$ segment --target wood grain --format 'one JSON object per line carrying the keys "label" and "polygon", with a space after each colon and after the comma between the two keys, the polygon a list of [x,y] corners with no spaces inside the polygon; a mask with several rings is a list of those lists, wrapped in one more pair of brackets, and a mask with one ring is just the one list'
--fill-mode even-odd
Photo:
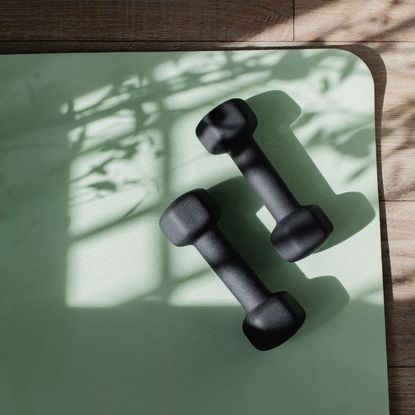
{"label": "wood grain", "polygon": [[381,138],[381,162],[383,174],[384,196],[386,200],[415,200],[415,171],[414,167],[415,145],[415,90],[412,86],[413,82],[413,70],[415,66],[415,43],[394,43],[382,43],[375,46],[385,64],[387,75],[387,79],[382,120]]}
{"label": "wood grain", "polygon": [[295,0],[295,40],[306,41],[324,40],[329,41],[354,41],[358,42],[365,41],[411,41],[415,40],[415,9],[413,0],[336,0],[332,1],[322,0]]}
{"label": "wood grain", "polygon": [[383,228],[382,236],[383,240],[385,309],[388,339],[388,364],[399,366],[415,366],[415,326],[414,322],[415,310],[415,242],[413,236],[415,232],[415,202],[387,202],[383,204],[387,224]]}
{"label": "wood grain", "polygon": [[146,41],[174,40],[199,41],[265,40],[293,40],[293,9],[291,0],[265,1],[246,0],[242,2],[237,0],[203,0],[199,1],[189,0],[146,0],[140,1],[114,0],[41,0],[36,2],[19,0],[1,0],[0,5],[0,40],[76,40],[131,41],[135,40]]}
{"label": "wood grain", "polygon": [[391,410],[391,415],[411,415],[415,414],[415,368],[411,367],[412,368],[390,368],[389,371],[390,406]]}
{"label": "wood grain", "polygon": [[392,415],[415,414],[415,241],[415,89],[413,85],[415,61],[415,6],[412,0],[335,0],[331,1],[319,0],[244,1],[192,0],[99,1],[75,0],[53,1],[3,0],[0,4],[0,53],[124,51],[153,50],[203,50],[228,48],[289,47],[340,47],[351,51],[361,57],[372,71],[375,87],[378,162],[381,203],[382,241],[391,410]]}

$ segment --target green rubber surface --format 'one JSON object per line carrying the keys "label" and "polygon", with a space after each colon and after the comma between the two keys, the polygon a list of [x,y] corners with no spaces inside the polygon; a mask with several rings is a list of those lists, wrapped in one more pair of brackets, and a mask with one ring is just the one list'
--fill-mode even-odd
{"label": "green rubber surface", "polygon": [[[192,52],[22,55],[0,56],[0,261],[2,265],[0,297],[0,412],[9,415],[269,415],[388,414],[387,375],[374,124],[374,89],[371,74],[363,62],[348,52],[332,49]],[[158,227],[158,218],[168,203],[181,194],[199,186],[210,190],[223,208],[221,227],[271,290],[291,292],[307,310],[307,321],[300,331],[281,347],[268,352],[256,351],[242,334],[243,311],[193,247],[177,248],[167,243]],[[295,264],[284,263],[276,256],[268,237],[275,224],[227,155],[210,156],[198,141],[193,130],[203,115],[220,102],[235,96],[248,100],[260,122],[254,137],[302,204],[320,204],[335,225],[335,233],[319,252]]]}

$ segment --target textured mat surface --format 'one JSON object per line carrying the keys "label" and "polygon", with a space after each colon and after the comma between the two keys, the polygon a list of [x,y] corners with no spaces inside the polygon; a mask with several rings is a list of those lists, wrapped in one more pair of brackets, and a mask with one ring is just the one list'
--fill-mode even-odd
{"label": "textured mat surface", "polygon": [[[368,68],[353,54],[336,50],[254,51],[20,55],[0,56],[0,258],[3,266],[0,311],[0,342],[2,407],[6,413],[41,415],[213,414],[384,414],[388,414],[387,381],[374,125],[373,82]],[[298,334],[278,349],[263,353],[253,349],[241,333],[242,310],[192,247],[176,248],[167,243],[158,228],[158,217],[168,203],[180,194],[197,186],[209,189],[223,207],[221,226],[270,289],[291,291],[309,313],[306,323]],[[320,252],[294,265],[280,262],[268,240],[274,224],[227,155],[213,157],[204,150],[193,132],[198,121],[212,106],[232,97],[246,98],[260,121],[255,137],[301,202],[321,204],[335,225],[335,233]]]}

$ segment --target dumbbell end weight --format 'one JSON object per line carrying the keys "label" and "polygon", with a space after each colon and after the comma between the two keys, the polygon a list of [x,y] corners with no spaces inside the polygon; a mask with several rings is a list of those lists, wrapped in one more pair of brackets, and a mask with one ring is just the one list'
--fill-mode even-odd
{"label": "dumbbell end weight", "polygon": [[257,126],[257,119],[255,114],[244,100],[237,98],[233,98],[217,106],[208,113],[199,123],[196,128],[196,134],[203,146],[212,154],[219,154],[226,153],[238,147],[246,145],[253,141],[252,135]]}
{"label": "dumbbell end weight", "polygon": [[177,199],[165,210],[160,219],[160,227],[168,240],[177,246],[193,244],[230,290],[246,311],[246,317],[243,324],[243,331],[254,346],[260,350],[267,350],[278,346],[284,342],[296,332],[304,322],[305,316],[304,310],[290,294],[283,292],[271,294],[258,278],[250,267],[235,250],[217,226],[220,213],[220,208],[205,190],[197,189],[181,196]]}
{"label": "dumbbell end weight", "polygon": [[243,323],[243,331],[254,347],[262,351],[269,350],[282,344],[295,334],[305,321],[306,314],[304,310],[296,300],[287,292],[279,292],[273,294],[263,303],[253,310],[248,313]]}
{"label": "dumbbell end weight", "polygon": [[274,247],[282,259],[290,262],[294,262],[302,259],[319,249],[333,231],[333,225],[320,207],[316,205],[303,206],[293,212],[282,220],[278,222],[271,235],[271,240]]}
{"label": "dumbbell end weight", "polygon": [[162,231],[170,242],[177,246],[184,246],[192,244],[201,236],[211,229],[216,226],[220,216],[220,209],[216,202],[212,199],[206,191],[202,189],[196,189],[182,195],[172,202],[161,216],[159,221],[159,225]]}
{"label": "dumbbell end weight", "polygon": [[254,112],[244,100],[235,98],[224,102],[211,110],[199,123],[196,129],[196,134],[200,141],[209,152],[213,154],[229,153],[235,163],[258,194],[264,204],[276,220],[277,225],[272,234],[271,240],[277,252],[283,260],[294,262],[303,258],[316,251],[327,239],[333,230],[333,225],[320,207],[315,205],[301,206],[272,165],[253,138],[253,134],[257,126],[257,119]]}

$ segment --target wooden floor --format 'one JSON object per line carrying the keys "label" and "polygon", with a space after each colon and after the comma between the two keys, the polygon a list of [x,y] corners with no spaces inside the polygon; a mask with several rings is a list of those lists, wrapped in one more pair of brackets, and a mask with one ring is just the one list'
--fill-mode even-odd
{"label": "wooden floor", "polygon": [[376,85],[377,138],[382,219],[383,253],[391,410],[392,415],[415,413],[415,132],[415,1],[411,0],[243,0],[147,0],[135,1],[39,0],[0,0],[0,52],[128,51],[181,49],[192,50],[231,48],[294,47],[329,47],[340,46],[354,52],[364,59],[373,73]]}

